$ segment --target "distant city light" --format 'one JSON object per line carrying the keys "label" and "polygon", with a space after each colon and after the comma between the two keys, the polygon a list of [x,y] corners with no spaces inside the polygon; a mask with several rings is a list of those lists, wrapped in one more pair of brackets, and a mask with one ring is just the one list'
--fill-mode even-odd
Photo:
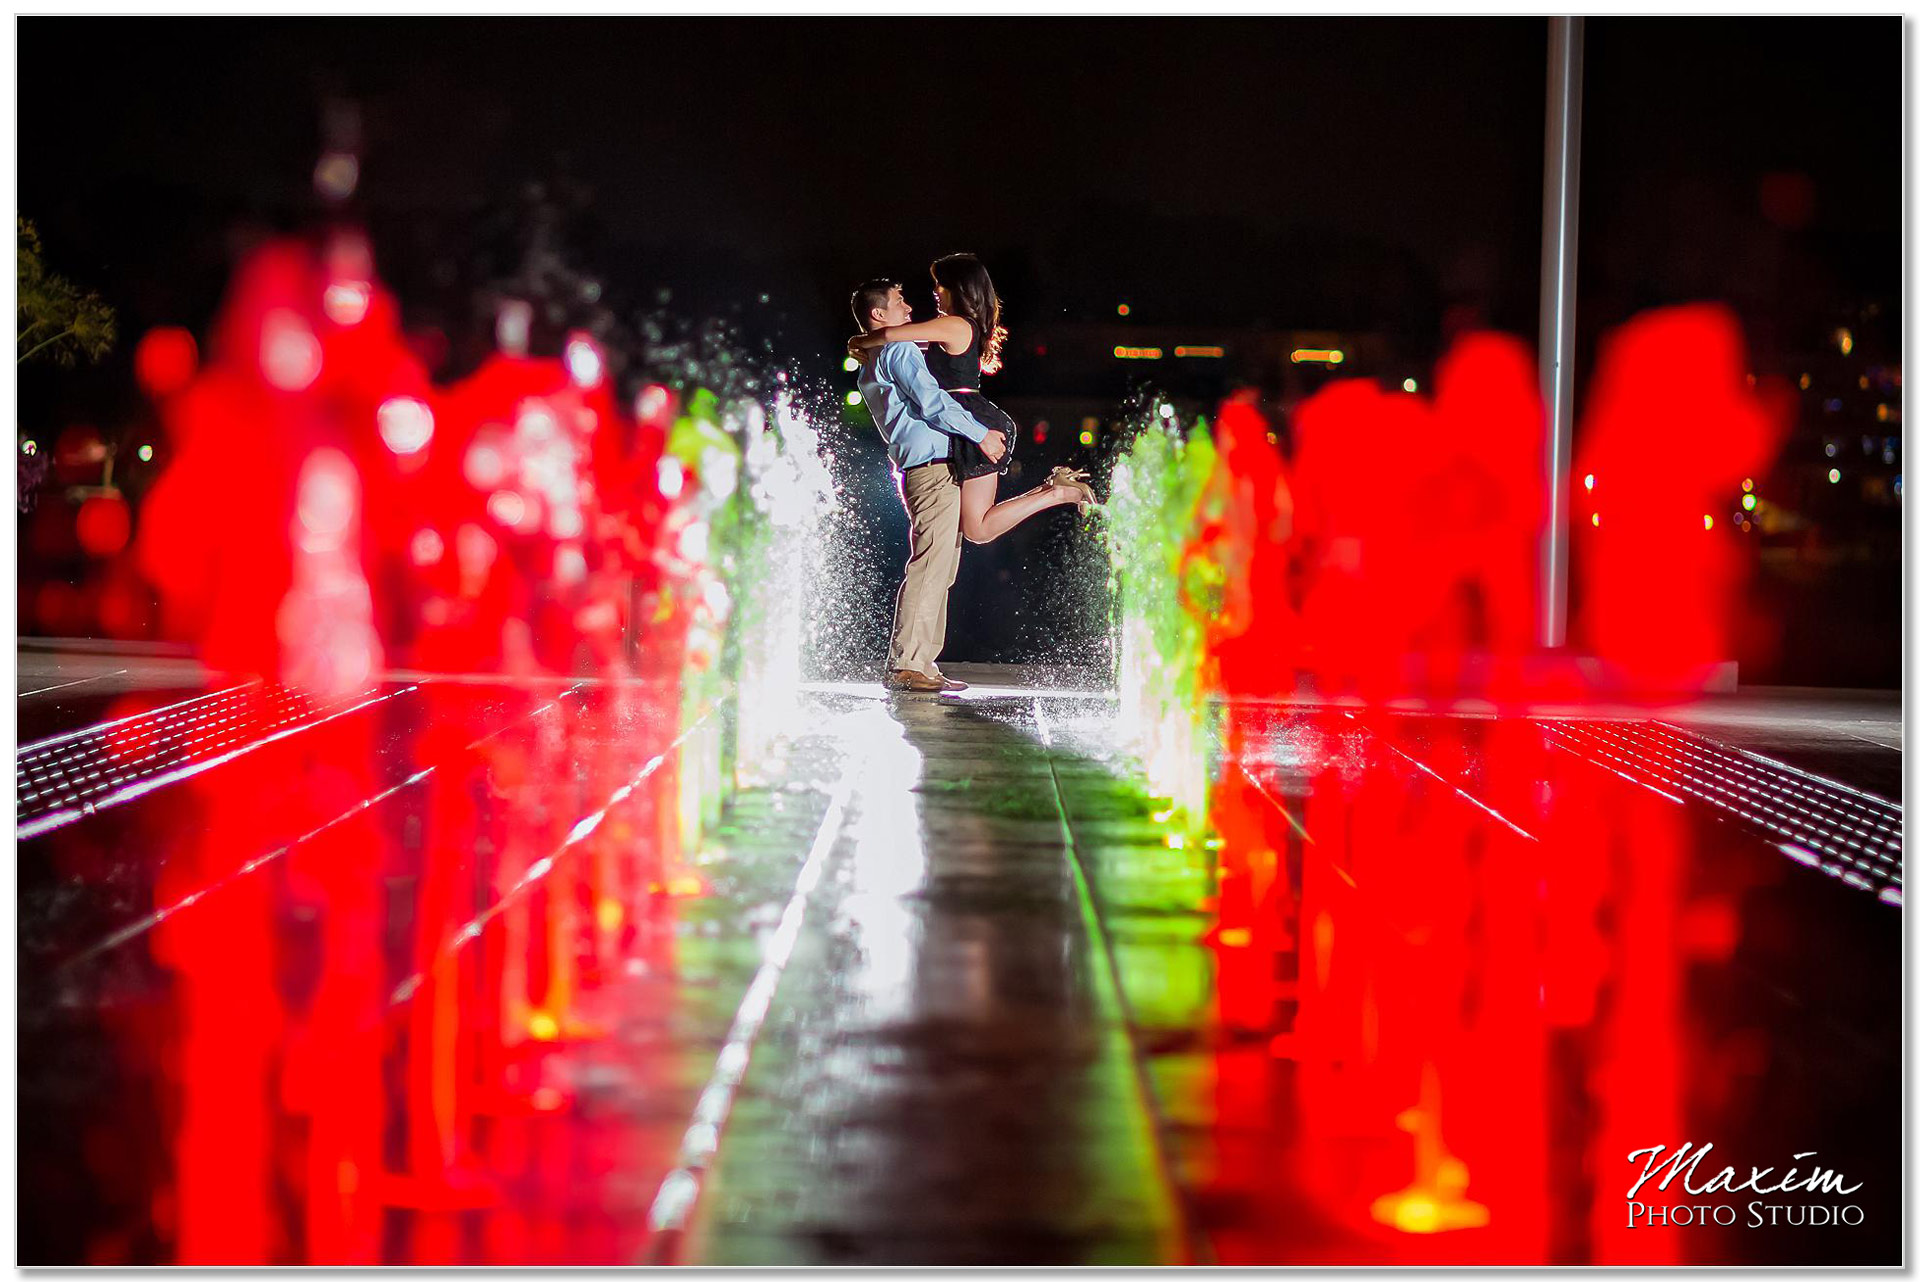
{"label": "distant city light", "polygon": [[152,460],[154,453],[153,447],[149,444],[142,444],[137,451],[137,456],[141,462],[148,462]]}
{"label": "distant city light", "polygon": [[1585,475],[1583,482],[1584,488],[1591,493],[1595,484],[1595,475],[1590,473]]}
{"label": "distant city light", "polygon": [[20,447],[23,454],[31,456],[37,454],[37,442],[32,439],[26,439],[21,442]]}
{"label": "distant city light", "polygon": [[1408,378],[1403,381],[1402,385],[1403,391],[1410,393],[1418,392],[1418,385],[1416,380],[1412,378]]}
{"label": "distant city light", "polygon": [[1838,468],[1829,469],[1828,476],[1829,483],[1837,484],[1841,478],[1841,474]]}
{"label": "distant city light", "polygon": [[851,407],[862,405],[863,398],[860,392],[856,390],[850,390],[846,395],[846,404]]}
{"label": "distant city light", "polygon": [[1894,494],[1899,498],[1902,494],[1902,477],[1896,474],[1893,484]]}
{"label": "distant city light", "polygon": [[1891,410],[1889,405],[1885,403],[1880,403],[1876,409],[1876,419],[1880,422],[1886,422],[1890,420],[1891,414]]}
{"label": "distant city light", "polygon": [[1711,531],[1714,527],[1714,518],[1710,515],[1703,515],[1704,529]]}
{"label": "distant city light", "polygon": [[1594,527],[1598,527],[1600,524],[1600,516],[1598,513],[1594,513],[1591,518],[1591,523]]}
{"label": "distant city light", "polygon": [[1116,310],[1118,315],[1124,317],[1130,315],[1131,309],[1129,304],[1123,302],[1118,305]]}
{"label": "distant city light", "polygon": [[140,338],[134,352],[134,369],[136,380],[147,395],[157,401],[163,400],[184,388],[193,378],[198,362],[197,347],[190,333],[181,327],[161,326],[150,330]]}
{"label": "distant city light", "polygon": [[1837,444],[1829,442],[1825,445],[1825,455],[1831,458],[1836,456],[1838,449]]}
{"label": "distant city light", "polygon": [[1159,360],[1163,358],[1164,350],[1158,347],[1138,347],[1116,346],[1113,350],[1114,356],[1119,359]]}
{"label": "distant city light", "polygon": [[850,372],[857,371],[860,367],[859,361],[850,355],[843,359],[843,370]]}
{"label": "distant city light", "polygon": [[1809,389],[1811,384],[1811,378],[1810,374],[1804,373],[1800,376],[1799,383],[1799,387],[1803,390]]}
{"label": "distant city light", "polygon": [[1746,492],[1751,492],[1755,486],[1752,478],[1745,478],[1742,483],[1742,490]]}
{"label": "distant city light", "polygon": [[1836,331],[1834,338],[1839,351],[1843,355],[1849,355],[1853,349],[1854,341],[1850,329],[1843,327]]}
{"label": "distant city light", "polygon": [[1174,407],[1169,403],[1162,402],[1158,408],[1158,413],[1161,418],[1166,419],[1170,419],[1174,417],[1175,413]]}
{"label": "distant city light", "polygon": [[1175,357],[1204,358],[1223,358],[1225,354],[1222,346],[1205,346],[1181,345],[1174,348]]}
{"label": "distant city light", "polygon": [[1084,446],[1093,446],[1095,437],[1092,430],[1083,430],[1079,436],[1080,444]]}
{"label": "distant city light", "polygon": [[1742,501],[1742,507],[1747,511],[1751,512],[1757,507],[1757,499],[1755,495],[1749,493],[1743,496]]}
{"label": "distant city light", "polygon": [[1303,348],[1294,350],[1291,354],[1291,361],[1296,364],[1314,362],[1330,365],[1337,365],[1343,362],[1346,357],[1341,349],[1319,349]]}

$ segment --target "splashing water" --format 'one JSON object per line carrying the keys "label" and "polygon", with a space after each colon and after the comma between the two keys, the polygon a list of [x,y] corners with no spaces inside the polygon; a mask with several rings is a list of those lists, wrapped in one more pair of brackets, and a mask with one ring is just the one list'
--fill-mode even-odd
{"label": "splashing water", "polygon": [[782,391],[775,399],[771,425],[756,405],[749,406],[748,444],[745,456],[748,496],[756,519],[743,536],[735,578],[740,588],[733,628],[740,641],[735,774],[742,780],[758,778],[780,744],[801,732],[800,690],[814,605],[814,589],[830,579],[824,571],[834,551],[822,534],[839,505],[817,428],[789,392]]}
{"label": "splashing water", "polygon": [[1137,745],[1152,794],[1169,800],[1187,828],[1197,831],[1206,818],[1208,713],[1202,699],[1203,620],[1220,591],[1217,570],[1205,558],[1189,560],[1184,551],[1215,461],[1211,434],[1204,419],[1196,420],[1183,439],[1176,417],[1160,415],[1156,404],[1128,453],[1115,462],[1107,526],[1115,601],[1112,625],[1122,732]]}

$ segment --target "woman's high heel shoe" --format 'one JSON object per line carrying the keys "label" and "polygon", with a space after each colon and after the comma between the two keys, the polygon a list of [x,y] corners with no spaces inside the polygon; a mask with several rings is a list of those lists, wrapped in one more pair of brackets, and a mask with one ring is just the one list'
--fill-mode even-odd
{"label": "woman's high heel shoe", "polygon": [[1044,484],[1049,488],[1074,490],[1081,496],[1073,501],[1078,511],[1083,517],[1090,506],[1096,508],[1100,506],[1097,496],[1088,482],[1089,473],[1062,466],[1055,466]]}

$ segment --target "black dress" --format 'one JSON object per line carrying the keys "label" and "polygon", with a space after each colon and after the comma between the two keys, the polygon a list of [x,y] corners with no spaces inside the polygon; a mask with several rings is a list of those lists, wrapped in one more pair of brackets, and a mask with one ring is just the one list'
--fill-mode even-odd
{"label": "black dress", "polygon": [[973,335],[968,347],[959,355],[949,355],[939,343],[930,344],[925,353],[925,364],[942,389],[948,391],[985,428],[998,430],[1005,434],[1007,449],[1005,456],[997,464],[989,459],[976,443],[959,436],[951,437],[949,460],[957,482],[997,473],[1005,475],[1012,462],[1017,430],[1014,420],[980,393],[980,339],[977,327],[968,322]]}

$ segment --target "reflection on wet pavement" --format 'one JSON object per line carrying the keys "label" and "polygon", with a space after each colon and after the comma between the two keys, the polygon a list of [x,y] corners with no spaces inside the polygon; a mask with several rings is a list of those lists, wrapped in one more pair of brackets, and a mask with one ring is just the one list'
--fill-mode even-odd
{"label": "reflection on wet pavement", "polygon": [[[964,700],[886,699],[870,686],[814,690],[800,738],[697,844],[684,844],[677,712],[640,685],[422,681],[337,707],[197,715],[177,688],[107,710],[115,728],[27,748],[20,815],[74,814],[20,842],[22,1261],[30,1263],[1153,1263],[1420,1264],[1894,1261],[1899,1253],[1899,804],[1687,732],[1639,723],[1391,715],[1271,703],[1238,709],[1213,770],[1213,835],[1185,832],[1139,784],[1108,698],[1003,681]],[[1857,1184],[1858,1226],[1745,1225],[1689,1229],[1628,1227],[1629,1151],[1688,1140],[1717,1146],[1704,1168],[1780,1165],[1807,1151]],[[92,770],[118,803],[84,810]],[[1696,1201],[1647,1185],[1641,1203]]]}

